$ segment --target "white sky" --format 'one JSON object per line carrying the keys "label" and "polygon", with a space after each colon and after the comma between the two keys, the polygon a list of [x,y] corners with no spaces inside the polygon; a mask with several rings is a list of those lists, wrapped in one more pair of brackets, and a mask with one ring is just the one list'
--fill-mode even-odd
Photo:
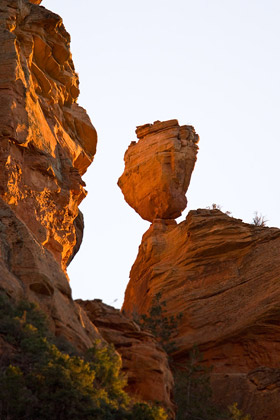
{"label": "white sky", "polygon": [[79,74],[81,93],[78,103],[86,109],[99,135],[98,149],[94,162],[84,177],[89,193],[81,206],[85,219],[85,231],[82,247],[68,269],[74,298],[92,299],[100,298],[105,302],[120,308],[131,267],[135,259],[142,236],[149,226],[126,204],[116,182],[123,170],[123,154],[132,140],[136,140],[135,126],[159,120],[178,119],[180,124],[193,124],[201,139],[198,159],[187,195],[188,206],[183,215],[183,220],[190,209],[203,208],[214,203],[220,204],[223,211],[230,210],[233,216],[250,222],[256,209],[267,217],[269,226],[280,226],[280,197],[278,184],[280,180],[280,124],[280,4],[279,0],[122,0],[43,0],[42,5],[60,15],[72,39],[71,48],[76,69]]}

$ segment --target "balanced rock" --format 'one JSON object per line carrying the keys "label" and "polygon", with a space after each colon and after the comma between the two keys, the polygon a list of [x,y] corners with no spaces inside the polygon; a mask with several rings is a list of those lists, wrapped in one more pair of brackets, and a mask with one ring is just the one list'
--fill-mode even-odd
{"label": "balanced rock", "polygon": [[124,156],[125,164],[124,172],[119,179],[118,184],[122,191],[126,201],[142,218],[151,222],[156,218],[165,219],[173,219],[179,217],[187,204],[187,200],[185,195],[188,188],[196,160],[199,138],[192,126],[179,126],[177,119],[163,122],[157,121],[152,124],[147,124],[136,128],[136,133],[139,140],[137,143],[133,140]]}
{"label": "balanced rock", "polygon": [[199,347],[204,357],[204,363],[214,367],[211,376],[215,398],[218,404],[226,406],[238,401],[239,406],[255,420],[269,419],[279,420],[280,383],[279,377],[280,331],[280,229],[255,226],[230,217],[218,210],[200,210],[190,211],[185,221],[178,224],[174,221],[156,220],[144,235],[137,258],[131,270],[129,283],[127,287],[123,309],[126,314],[136,313],[140,314],[149,313],[155,296],[159,294],[166,307],[166,317],[182,316],[170,340],[174,343],[172,356],[175,361],[184,364],[187,360],[191,349],[195,346]]}

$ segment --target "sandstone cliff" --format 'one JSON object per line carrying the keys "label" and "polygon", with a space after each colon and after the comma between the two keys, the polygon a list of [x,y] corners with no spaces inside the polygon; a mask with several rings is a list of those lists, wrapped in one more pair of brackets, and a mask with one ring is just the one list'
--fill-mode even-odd
{"label": "sandstone cliff", "polygon": [[97,134],[86,113],[76,102],[79,92],[77,75],[74,68],[69,47],[70,37],[63,26],[61,18],[42,7],[23,0],[2,0],[0,7],[0,37],[1,43],[0,66],[0,207],[1,214],[0,233],[1,260],[0,285],[9,295],[18,298],[24,297],[36,302],[49,315],[51,328],[57,334],[62,334],[80,348],[88,347],[98,334],[97,330],[72,300],[65,268],[81,240],[82,232],[82,218],[77,207],[86,194],[81,176],[93,159],[96,147]]}
{"label": "sandstone cliff", "polygon": [[[84,109],[77,104],[79,84],[70,53],[70,37],[63,25],[60,17],[40,6],[41,0],[2,0],[0,6],[0,243],[0,288],[9,296],[18,299],[24,298],[37,303],[48,316],[50,328],[57,335],[62,335],[82,350],[91,346],[96,337],[114,344],[122,357],[124,370],[128,376],[128,391],[138,399],[160,401],[173,410],[171,398],[173,382],[166,355],[151,334],[143,331],[123,313],[98,301],[74,302],[65,269],[80,247],[83,231],[83,218],[78,208],[86,193],[82,176],[93,159],[96,150],[97,134]],[[211,378],[216,401],[225,405],[235,401],[256,420],[279,420],[280,385],[279,354],[280,347],[279,322],[280,229],[249,225],[228,216],[217,210],[192,210],[184,221],[177,225],[175,220],[188,204],[185,196],[196,160],[198,136],[192,126],[179,126],[177,119],[138,127],[136,131],[139,141],[131,144],[125,156],[125,169],[119,183],[126,200],[143,218],[152,222],[142,241],[137,258],[132,268],[123,308],[126,314],[149,312],[154,298],[159,292],[169,317],[182,315],[172,338],[174,345],[172,355],[175,361],[185,362],[192,347],[197,344],[204,356],[204,363],[214,367]],[[0,336],[0,354],[6,345]]]}
{"label": "sandstone cliff", "polygon": [[[73,65],[70,49],[70,37],[64,27],[60,17],[40,6],[41,0],[2,0],[0,6],[0,168],[0,290],[17,300],[24,298],[36,303],[47,314],[50,328],[54,334],[63,336],[80,350],[91,347],[96,338],[116,344],[124,358],[124,370],[128,371],[129,383],[128,391],[138,399],[160,401],[172,409],[171,397],[172,377],[167,361],[167,356],[158,346],[155,340],[148,334],[141,333],[137,327],[114,309],[100,303],[77,304],[72,298],[66,268],[80,247],[83,231],[83,218],[77,207],[86,195],[85,185],[81,178],[92,161],[96,150],[97,135],[85,110],[78,105],[79,81]],[[110,324],[109,333],[104,331],[101,320]],[[150,391],[149,387],[154,377],[158,379],[155,388]],[[0,352],[8,347],[0,337]]]}
{"label": "sandstone cliff", "polygon": [[[131,270],[122,310],[127,314],[147,314],[151,309],[155,297],[160,295],[168,317],[182,316],[171,338],[174,343],[172,355],[175,362],[186,363],[191,348],[198,346],[204,357],[204,364],[214,367],[211,377],[215,400],[218,404],[226,406],[236,401],[244,411],[251,414],[254,420],[279,419],[280,399],[279,373],[280,331],[279,327],[280,275],[280,229],[261,227],[244,223],[217,210],[200,210],[190,211],[185,221],[177,224],[175,220],[162,218],[154,219],[149,229],[143,236],[137,258]],[[146,186],[134,184],[135,202],[131,201],[130,205],[138,211],[138,195],[150,185]],[[159,165],[157,155],[151,144],[152,152],[146,151],[145,156],[150,156],[150,167]],[[122,187],[125,192],[130,189],[130,185]],[[174,198],[170,195],[166,205],[173,206],[168,201]],[[163,195],[163,203],[167,198]]]}
{"label": "sandstone cliff", "polygon": [[141,396],[141,398],[147,401],[159,401],[163,402],[167,408],[174,412],[174,408],[171,400],[171,396],[173,388],[173,378],[168,363],[168,359],[166,354],[153,336],[149,333],[141,330],[139,326],[132,320],[128,318],[118,310],[105,304],[101,301],[96,299],[92,301],[87,301],[77,300],[78,304],[82,307],[99,332],[106,341],[113,344],[122,358],[123,370],[127,376],[127,391],[132,395]]}
{"label": "sandstone cliff", "polygon": [[0,102],[1,167],[0,192],[2,198],[28,227],[38,242],[51,252],[64,269],[71,258],[77,239],[82,233],[74,222],[78,215],[78,206],[86,194],[81,176],[92,161],[96,148],[97,135],[85,111],[76,103],[79,92],[79,80],[74,68],[69,47],[70,37],[63,26],[61,18],[42,7],[31,4],[26,0],[2,0],[1,5],[1,58],[0,81],[1,85]]}

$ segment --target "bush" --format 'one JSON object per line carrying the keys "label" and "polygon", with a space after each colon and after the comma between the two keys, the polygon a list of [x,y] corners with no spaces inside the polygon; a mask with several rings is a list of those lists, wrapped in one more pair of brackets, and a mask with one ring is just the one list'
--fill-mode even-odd
{"label": "bush", "polygon": [[137,320],[137,316],[135,321],[139,323],[142,328],[147,330],[152,333],[157,340],[162,346],[166,352],[170,354],[174,349],[174,343],[171,339],[172,334],[176,329],[181,318],[182,318],[182,313],[175,317],[173,316],[170,317],[166,316],[166,302],[161,300],[161,294],[157,293],[153,299],[151,308],[148,314],[141,315]]}
{"label": "bush", "polygon": [[251,416],[247,414],[248,415],[244,415],[241,410],[238,409],[237,404],[238,403],[234,403],[234,404],[228,407],[229,413],[230,413],[230,417],[228,417],[232,420],[251,420]]}
{"label": "bush", "polygon": [[225,418],[219,409],[212,403],[212,391],[210,383],[210,374],[212,369],[204,366],[201,363],[203,358],[196,346],[190,353],[187,363],[182,366],[176,365],[174,369],[175,384],[175,399],[177,406],[177,413],[176,420],[194,420],[198,419],[213,420]]}
{"label": "bush", "polygon": [[254,213],[253,222],[252,222],[255,226],[266,227],[266,224],[268,220],[266,220],[264,216],[261,213],[260,215],[257,211]]}
{"label": "bush", "polygon": [[[213,368],[202,365],[203,357],[196,346],[190,351],[188,361],[182,365],[177,363],[169,356],[169,360],[175,381],[174,398],[177,407],[176,420],[251,420],[250,415],[245,415],[240,411],[235,403],[226,410],[222,410],[214,405],[212,399],[212,390],[210,382],[210,374]],[[168,317],[165,310],[166,305],[165,301],[161,301],[161,295],[159,292],[154,298],[148,314],[143,315],[137,318],[134,314],[135,321],[139,323],[143,328],[150,331],[160,343],[167,353],[176,350],[174,343],[171,339],[172,334],[177,327],[182,315]],[[213,204],[213,208],[217,209],[219,207]]]}
{"label": "bush", "polygon": [[[80,355],[70,346],[71,354],[67,353],[58,347],[57,341],[48,331],[45,317],[34,305],[27,302],[22,302],[18,305],[12,304],[5,296],[0,294],[0,334],[11,346],[12,350],[9,358],[3,359],[0,368],[0,418],[12,420],[71,420],[106,420],[114,419],[126,420],[166,420],[166,416],[162,408],[144,404],[134,403],[124,390],[126,382],[120,371],[122,362],[112,346],[107,345],[100,341],[96,341],[91,349],[84,355]],[[67,346],[62,342],[63,349]]]}

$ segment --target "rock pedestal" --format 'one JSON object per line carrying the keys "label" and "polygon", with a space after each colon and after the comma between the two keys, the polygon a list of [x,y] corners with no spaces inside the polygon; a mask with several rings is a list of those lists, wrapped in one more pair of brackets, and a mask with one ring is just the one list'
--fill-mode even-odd
{"label": "rock pedestal", "polygon": [[136,313],[141,314],[148,313],[152,305],[153,299],[159,292],[168,318],[182,316],[170,340],[174,343],[172,356],[175,361],[181,364],[186,363],[190,351],[195,345],[200,349],[205,364],[213,367],[211,378],[214,397],[218,404],[226,407],[235,402],[255,420],[271,419],[278,420],[279,416],[280,384],[279,380],[280,328],[280,314],[279,310],[280,292],[280,229],[261,227],[244,223],[225,214],[218,210],[201,209],[196,211],[190,211],[185,221],[177,225],[175,221],[156,220],[143,237],[137,258],[131,270],[129,283],[126,290],[123,308],[126,314]]}

